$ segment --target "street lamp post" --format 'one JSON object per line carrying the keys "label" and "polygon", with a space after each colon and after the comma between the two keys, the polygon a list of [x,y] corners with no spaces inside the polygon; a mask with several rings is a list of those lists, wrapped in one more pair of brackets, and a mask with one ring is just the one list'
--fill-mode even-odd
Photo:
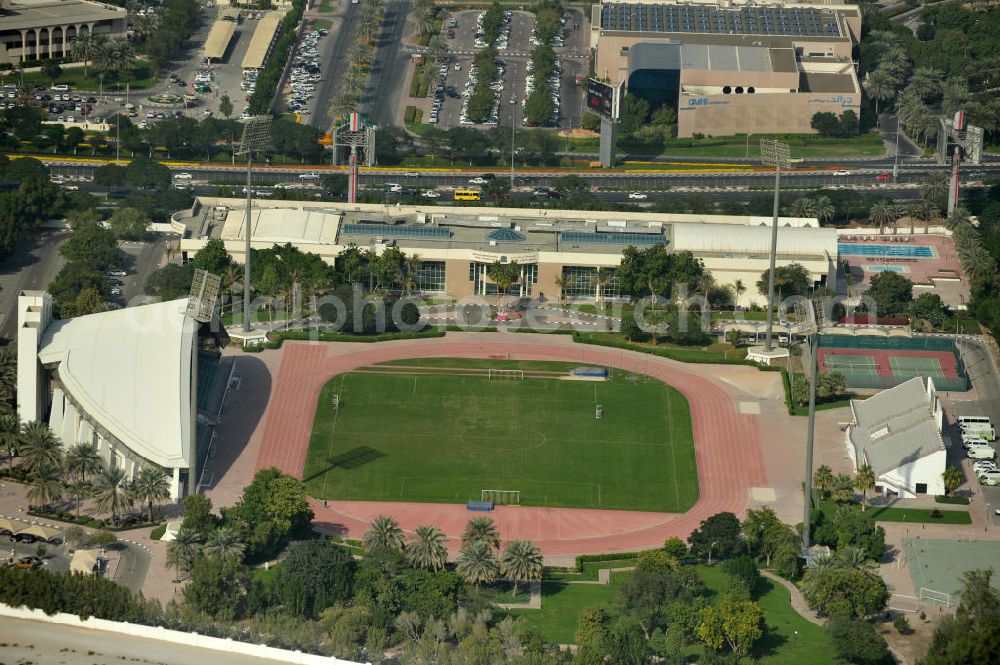
{"label": "street lamp post", "polygon": [[775,306],[774,298],[775,294],[775,279],[778,221],[780,197],[780,177],[782,168],[790,168],[791,162],[789,144],[763,138],[760,142],[761,163],[775,166],[775,176],[773,200],[773,213],[768,285],[768,308],[766,322],[766,330],[765,349],[768,353],[773,350],[772,341],[773,322]]}
{"label": "street lamp post", "polygon": [[893,176],[893,184],[898,181],[899,133],[899,118],[898,113],[895,116],[895,139],[894,160],[892,178]]}
{"label": "street lamp post", "polygon": [[247,158],[247,172],[246,189],[247,199],[244,231],[245,239],[244,286],[243,321],[243,331],[248,334],[251,330],[249,309],[251,289],[251,235],[252,183],[252,162],[253,152],[264,148],[270,141],[270,130],[272,118],[268,115],[258,115],[247,120],[244,125],[239,154],[245,154]]}
{"label": "street lamp post", "polygon": [[515,149],[514,145],[515,141],[516,113],[516,99],[512,96],[510,100],[511,110],[511,170],[510,174],[511,188],[513,189],[515,185],[515,178],[514,174],[515,166],[514,161],[515,153]]}

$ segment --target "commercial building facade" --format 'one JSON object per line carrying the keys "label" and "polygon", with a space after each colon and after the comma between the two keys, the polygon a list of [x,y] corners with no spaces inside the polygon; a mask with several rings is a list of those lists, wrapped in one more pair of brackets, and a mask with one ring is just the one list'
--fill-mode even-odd
{"label": "commercial building facade", "polygon": [[852,48],[860,36],[861,20],[857,5],[779,2],[695,2],[682,3],[650,2],[606,2],[593,6],[591,45],[595,52],[595,76],[625,87],[630,93],[647,100],[654,110],[667,103],[677,111],[677,136],[812,132],[811,119],[818,112],[860,111],[861,91],[852,59]]}
{"label": "commercial building facade", "polygon": [[[487,267],[496,261],[518,263],[522,276],[511,292],[523,297],[575,300],[596,299],[599,288],[604,299],[623,298],[614,275],[626,247],[665,246],[668,251],[691,251],[723,286],[741,283],[740,304],[764,301],[753,286],[769,265],[771,218],[760,217],[439,206],[401,206],[388,209],[382,205],[267,200],[255,202],[252,219],[252,246],[259,249],[287,242],[334,265],[338,254],[351,245],[380,253],[390,246],[420,257],[423,267],[417,289],[426,294],[457,299],[472,295],[487,296],[497,294],[497,287],[487,275]],[[184,223],[189,232],[181,242],[182,253],[189,258],[212,238],[220,238],[235,260],[244,261],[245,201],[199,196],[192,209],[174,215],[174,220]],[[780,218],[778,266],[794,262],[804,264],[815,283],[836,286],[837,246],[835,230],[820,228],[815,218]],[[599,267],[608,271],[608,281],[598,286],[594,278]]]}
{"label": "commercial building facade", "polygon": [[124,39],[127,34],[127,9],[88,0],[16,0],[5,4],[0,4],[0,64],[21,64],[56,57],[66,57],[71,55],[73,41],[79,36],[88,34],[113,39]]}

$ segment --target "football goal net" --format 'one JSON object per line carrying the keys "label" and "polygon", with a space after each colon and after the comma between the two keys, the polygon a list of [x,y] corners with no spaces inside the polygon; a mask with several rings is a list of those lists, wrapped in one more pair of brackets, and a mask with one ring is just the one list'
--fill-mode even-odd
{"label": "football goal net", "polygon": [[946,607],[951,607],[951,596],[949,593],[937,591],[926,587],[921,587],[920,592],[920,601],[925,601],[932,602],[943,605]]}
{"label": "football goal net", "polygon": [[523,370],[503,369],[489,369],[489,380],[523,380],[524,376]]}
{"label": "football goal net", "polygon": [[519,491],[515,490],[503,490],[483,489],[481,492],[481,500],[485,502],[489,502],[495,505],[519,505]]}

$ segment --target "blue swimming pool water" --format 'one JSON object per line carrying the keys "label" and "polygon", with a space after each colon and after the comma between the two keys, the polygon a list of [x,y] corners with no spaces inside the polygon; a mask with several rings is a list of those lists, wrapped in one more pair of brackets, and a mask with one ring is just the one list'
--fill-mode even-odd
{"label": "blue swimming pool water", "polygon": [[871,265],[865,267],[866,271],[871,273],[884,272],[890,272],[901,273],[905,272],[905,268],[901,266],[881,265]]}
{"label": "blue swimming pool water", "polygon": [[917,258],[931,258],[935,256],[933,247],[927,246],[868,244],[838,243],[838,252],[843,256],[883,256]]}

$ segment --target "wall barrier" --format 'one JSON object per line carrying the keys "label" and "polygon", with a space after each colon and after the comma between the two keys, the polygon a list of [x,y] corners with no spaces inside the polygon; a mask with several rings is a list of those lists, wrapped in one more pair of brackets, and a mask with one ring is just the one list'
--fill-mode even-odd
{"label": "wall barrier", "polygon": [[0,617],[4,617],[111,632],[129,636],[175,643],[187,646],[239,654],[251,657],[264,658],[299,665],[370,665],[323,656],[265,646],[224,638],[217,638],[159,627],[110,621],[91,617],[82,621],[78,616],[62,613],[47,615],[44,611],[18,607],[13,607],[0,603]]}

